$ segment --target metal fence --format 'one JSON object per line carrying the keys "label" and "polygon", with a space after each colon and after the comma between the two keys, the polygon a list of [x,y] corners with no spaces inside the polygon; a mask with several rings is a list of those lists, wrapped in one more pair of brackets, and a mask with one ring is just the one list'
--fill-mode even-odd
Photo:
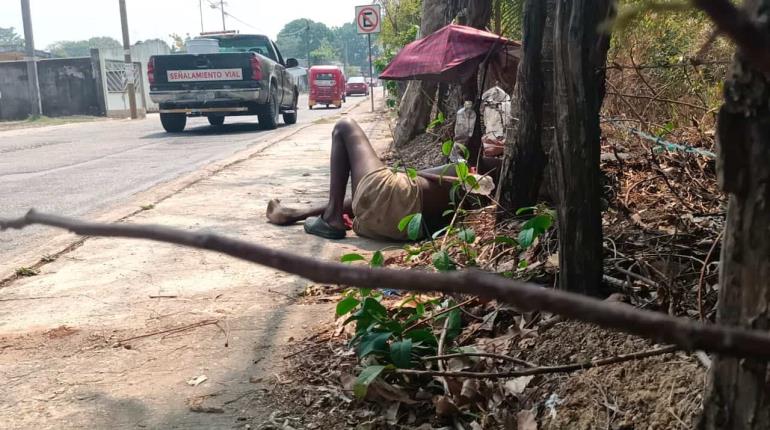
{"label": "metal fence", "polygon": [[141,70],[138,64],[127,65],[125,62],[116,60],[105,60],[105,70],[107,91],[113,93],[123,93],[127,91],[128,84],[130,78],[133,82],[135,88],[139,88],[141,76]]}

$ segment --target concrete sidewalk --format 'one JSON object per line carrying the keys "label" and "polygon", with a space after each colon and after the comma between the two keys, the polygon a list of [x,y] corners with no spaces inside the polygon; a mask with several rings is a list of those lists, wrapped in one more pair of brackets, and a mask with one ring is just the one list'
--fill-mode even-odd
{"label": "concrete sidewalk", "polygon": [[[17,280],[0,289],[0,418],[3,428],[242,428],[261,424],[272,413],[253,406],[282,367],[280,347],[291,337],[302,338],[308,328],[333,319],[333,304],[307,306],[292,304],[290,297],[303,290],[309,282],[282,273],[215,254],[145,241],[93,238],[40,268],[41,275]],[[327,118],[164,199],[152,209],[131,216],[123,222],[159,224],[194,230],[204,229],[315,257],[334,259],[347,252],[374,251],[384,245],[352,236],[342,242],[332,242],[306,235],[300,226],[279,228],[266,223],[264,213],[268,200],[277,196],[289,206],[324,203],[328,192],[330,134],[335,120]],[[360,103],[346,115],[360,122],[379,151],[385,150],[390,139],[387,122],[382,120],[382,112],[370,114],[368,103]],[[186,381],[205,375],[206,381],[194,387]],[[183,326],[181,331],[165,332]]]}

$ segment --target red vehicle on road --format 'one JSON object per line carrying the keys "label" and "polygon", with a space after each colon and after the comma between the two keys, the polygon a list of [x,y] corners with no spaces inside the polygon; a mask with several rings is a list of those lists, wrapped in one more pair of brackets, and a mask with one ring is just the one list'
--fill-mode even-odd
{"label": "red vehicle on road", "polygon": [[336,66],[312,66],[309,70],[309,86],[310,90],[309,103],[309,110],[318,104],[324,104],[328,107],[333,104],[336,108],[341,108],[342,104],[345,100],[345,76],[342,70]]}
{"label": "red vehicle on road", "polygon": [[369,85],[364,77],[358,76],[356,77],[350,77],[347,82],[346,87],[346,95],[349,96],[353,94],[369,96]]}

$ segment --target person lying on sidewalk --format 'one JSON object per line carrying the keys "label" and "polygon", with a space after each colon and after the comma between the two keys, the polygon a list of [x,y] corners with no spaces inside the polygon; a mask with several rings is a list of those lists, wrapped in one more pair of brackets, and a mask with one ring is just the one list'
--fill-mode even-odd
{"label": "person lying on sidewalk", "polygon": [[[289,225],[305,219],[304,229],[307,233],[334,240],[346,237],[346,226],[344,215],[353,215],[353,229],[358,235],[379,240],[407,240],[407,233],[398,229],[399,222],[409,214],[421,213],[429,231],[436,231],[448,224],[449,218],[442,215],[450,206],[450,191],[453,183],[458,181],[453,165],[442,166],[418,172],[417,178],[411,178],[404,172],[396,172],[382,163],[361,127],[352,119],[342,119],[336,123],[332,135],[330,170],[330,190],[328,204],[320,207],[305,209],[288,208],[281,205],[280,200],[274,199],[269,202],[266,215],[270,223],[278,225]],[[501,160],[484,158],[480,162],[479,173],[496,182]],[[349,177],[352,182],[352,199],[344,199]]]}

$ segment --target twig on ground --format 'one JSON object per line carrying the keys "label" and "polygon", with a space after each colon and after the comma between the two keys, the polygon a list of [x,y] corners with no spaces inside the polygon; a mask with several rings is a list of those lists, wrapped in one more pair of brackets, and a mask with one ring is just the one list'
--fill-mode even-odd
{"label": "twig on ground", "polygon": [[674,352],[680,349],[674,345],[670,345],[656,349],[622,355],[601,359],[572,364],[552,366],[544,366],[506,372],[489,373],[481,372],[468,372],[464,371],[450,372],[404,369],[396,369],[392,371],[395,373],[408,375],[421,376],[462,377],[468,378],[491,379],[499,379],[535,375],[555,373],[566,373],[630,361],[651,357]]}
{"label": "twig on ground", "polygon": [[384,288],[422,292],[442,292],[448,294],[468,294],[511,304],[524,311],[541,310],[577,320],[676,345],[685,350],[701,350],[739,357],[770,358],[770,334],[761,330],[750,330],[734,326],[705,324],[656,312],[641,310],[628,305],[603,301],[577,294],[551,289],[535,284],[507,279],[496,275],[469,270],[448,274],[411,270],[375,269],[329,262],[211,233],[198,233],[158,226],[127,224],[105,224],[84,222],[70,218],[38,213],[33,210],[23,217],[9,220],[0,220],[0,230],[39,224],[63,228],[80,235],[147,239],[214,251],[297,275],[318,283],[343,285],[362,288]]}
{"label": "twig on ground", "polygon": [[163,330],[158,331],[145,334],[124,339],[117,340],[117,344],[119,345],[129,341],[141,339],[158,335],[164,335],[178,333],[196,328],[202,327],[208,325],[215,325],[220,321],[215,319],[206,320],[191,324],[179,327]]}
{"label": "twig on ground", "polygon": [[521,359],[516,358],[505,355],[479,352],[467,352],[463,353],[457,353],[433,356],[425,357],[420,358],[424,361],[429,361],[442,360],[454,358],[471,357],[481,357],[490,358],[507,361],[530,368],[536,368],[534,364]]}
{"label": "twig on ground", "polygon": [[408,332],[440,316],[473,302],[476,298],[474,297],[458,304],[447,308],[440,311],[436,313],[422,319],[414,323],[405,329],[404,328],[404,333]]}
{"label": "twig on ground", "polygon": [[703,307],[704,291],[704,282],[706,269],[709,263],[710,259],[716,248],[719,244],[723,235],[724,231],[723,229],[715,239],[713,243],[704,260],[700,273],[698,284],[698,289],[697,300],[699,317],[701,321],[705,321],[705,313]]}

